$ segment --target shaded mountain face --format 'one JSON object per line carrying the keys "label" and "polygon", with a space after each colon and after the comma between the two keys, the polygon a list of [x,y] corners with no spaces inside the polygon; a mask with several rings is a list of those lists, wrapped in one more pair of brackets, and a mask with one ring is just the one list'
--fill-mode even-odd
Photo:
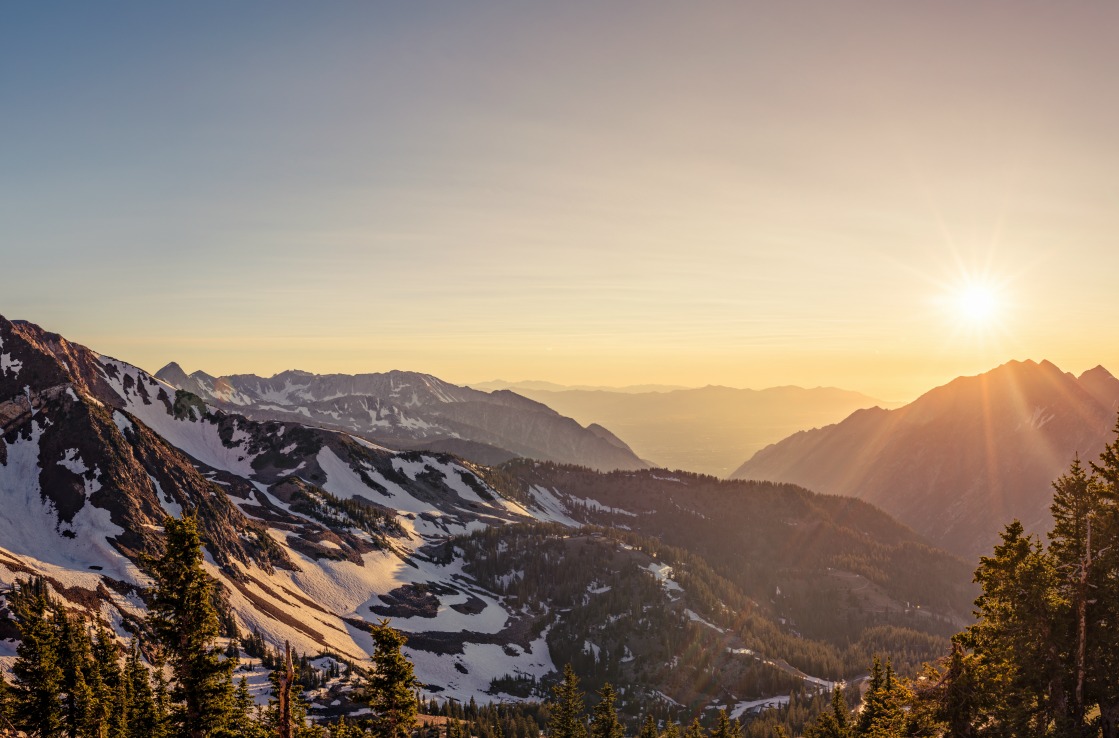
{"label": "shaded mountain face", "polygon": [[512,386],[513,390],[549,406],[581,423],[600,423],[620,434],[642,458],[664,467],[726,477],[752,453],[795,432],[837,422],[858,409],[881,405],[879,401],[859,393],[833,388],[807,389],[793,386],[756,390],[711,386],[694,389],[635,392],[627,388],[616,391],[570,389],[559,391],[541,389],[534,383]]}
{"label": "shaded mountain face", "polygon": [[175,362],[158,371],[156,377],[178,388],[189,391],[217,407],[258,420],[287,420],[350,432],[393,448],[430,450],[453,453],[481,464],[496,464],[517,457],[581,464],[599,470],[648,468],[625,443],[604,428],[586,428],[542,404],[508,391],[483,392],[450,384],[430,375],[400,371],[354,375],[321,375],[289,370],[269,378],[247,375],[214,377],[198,370],[189,376]]}
{"label": "shaded mountain face", "polygon": [[[565,496],[567,514],[577,521],[628,530],[703,557],[707,564],[757,602],[762,602],[767,615],[795,623],[799,633],[838,643],[855,642],[872,621],[867,614],[891,607],[898,616],[890,623],[922,629],[934,615],[948,623],[947,634],[969,622],[975,592],[971,584],[971,566],[929,545],[923,537],[868,503],[848,497],[819,495],[797,486],[768,482],[717,480],[709,476],[659,470],[631,473],[598,474],[579,468],[519,461],[501,466],[500,473],[516,479],[516,486],[540,499],[545,491]],[[847,588],[853,577],[861,584]]]}
{"label": "shaded mountain face", "polygon": [[[243,635],[257,629],[272,645],[290,641],[300,653],[330,653],[368,664],[370,624],[387,617],[410,638],[406,651],[429,694],[466,701],[541,698],[562,663],[575,662],[590,687],[607,678],[626,689],[628,708],[641,715],[653,704],[694,709],[731,702],[743,712],[754,701],[862,671],[872,649],[933,657],[945,644],[934,636],[954,613],[951,595],[918,612],[901,600],[918,595],[897,581],[902,559],[916,581],[933,581],[960,562],[921,545],[909,531],[867,505],[825,498],[784,485],[732,483],[655,471],[596,473],[586,469],[520,460],[489,470],[446,454],[390,451],[350,434],[276,420],[259,421],[223,411],[134,367],[32,326],[0,319],[0,633],[13,634],[1,594],[16,579],[38,574],[70,608],[110,620],[120,636],[140,630],[150,579],[145,558],[162,550],[164,516],[193,510],[203,532],[208,571],[216,578],[230,618]],[[830,640],[818,623],[796,621],[811,610],[804,598],[826,579],[828,596],[855,603],[848,615],[863,617],[863,630]],[[0,661],[11,659],[10,641],[0,640]],[[780,579],[758,579],[741,565],[764,571]]]}
{"label": "shaded mountain face", "polygon": [[1016,518],[1035,533],[1049,529],[1052,481],[1066,470],[1075,455],[1092,461],[1112,438],[1119,401],[1119,382],[1100,366],[1078,377],[1061,371],[1050,362],[1010,362],[982,375],[959,378],[896,410],[869,409],[857,412],[838,424],[796,434],[757,453],[734,473],[733,478],[787,481],[821,492],[856,497],[878,505],[940,546],[973,560],[990,551],[1004,525]]}

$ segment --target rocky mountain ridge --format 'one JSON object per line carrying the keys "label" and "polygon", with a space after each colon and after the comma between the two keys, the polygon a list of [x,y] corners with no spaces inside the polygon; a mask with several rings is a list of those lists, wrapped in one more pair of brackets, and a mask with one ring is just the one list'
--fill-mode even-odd
{"label": "rocky mountain ridge", "polygon": [[450,452],[483,464],[497,464],[517,456],[584,465],[601,470],[648,468],[649,464],[639,459],[623,441],[598,424],[585,427],[540,403],[506,390],[484,392],[454,385],[427,374],[401,371],[352,375],[319,375],[294,369],[266,378],[253,375],[214,376],[198,371],[188,375],[174,362],[157,371],[155,377],[200,397],[216,407],[258,420],[282,420],[305,423],[356,434],[380,444],[397,449]]}
{"label": "rocky mountain ridge", "polygon": [[1050,526],[1051,483],[1077,455],[1086,460],[1094,459],[1112,437],[1119,400],[1119,381],[1101,366],[1075,377],[1049,362],[1013,361],[978,376],[960,377],[898,409],[864,409],[833,425],[793,435],[758,452],[737,470],[732,478],[780,481],[801,485],[822,493],[856,497],[881,507],[940,546],[972,559],[989,552],[1004,524],[1017,517],[1032,531],[1042,532]]}

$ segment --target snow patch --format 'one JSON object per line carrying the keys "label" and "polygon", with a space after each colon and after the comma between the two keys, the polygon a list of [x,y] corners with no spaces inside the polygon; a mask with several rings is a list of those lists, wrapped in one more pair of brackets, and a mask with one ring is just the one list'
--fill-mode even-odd
{"label": "snow patch", "polygon": [[537,485],[533,485],[530,490],[533,501],[533,516],[542,521],[559,523],[571,527],[578,528],[582,525],[573,519],[567,514],[567,509],[555,493]]}
{"label": "snow patch", "polygon": [[668,565],[654,562],[649,564],[646,568],[662,585],[667,592],[672,593],[682,593],[684,590],[678,583],[671,578],[674,569]]}
{"label": "snow patch", "polygon": [[686,609],[685,613],[690,620],[704,625],[720,633],[726,633],[724,629],[720,628],[702,617],[690,609]]}
{"label": "snow patch", "polygon": [[64,451],[63,458],[56,463],[77,475],[84,475],[88,470],[84,462],[80,457],[78,449],[72,448]]}
{"label": "snow patch", "polygon": [[741,719],[748,712],[752,712],[784,706],[788,704],[790,700],[790,695],[780,695],[753,701],[745,701],[737,703],[731,711],[729,716],[733,720]]}
{"label": "snow patch", "polygon": [[[0,549],[62,582],[64,586],[79,586],[95,591],[101,578],[100,572],[121,580],[139,584],[146,580],[133,563],[116,551],[107,540],[123,533],[121,528],[112,523],[109,512],[87,502],[67,525],[60,522],[53,504],[42,496],[39,465],[41,429],[37,423],[32,423],[31,438],[17,437],[14,443],[6,445],[7,464],[0,466],[0,506],[6,513],[0,517]],[[87,495],[99,488],[97,480],[84,480]]]}
{"label": "snow patch", "polygon": [[[444,688],[438,694],[439,699],[454,699],[466,703],[472,698],[480,703],[494,702],[494,696],[488,693],[491,681],[507,674],[540,678],[556,670],[548,650],[546,629],[538,638],[529,644],[529,648],[514,656],[507,652],[501,645],[465,643],[463,654],[451,656],[438,655],[405,647],[401,650],[413,661],[417,678],[424,683]],[[466,675],[456,668],[456,664],[467,670]]]}
{"label": "snow patch", "polygon": [[112,415],[114,423],[122,433],[127,430],[134,432],[135,429],[133,423],[122,413],[118,410],[114,410]]}
{"label": "snow patch", "polygon": [[581,505],[591,510],[633,517],[637,517],[636,513],[620,508],[609,507],[602,504],[598,501],[590,498],[580,498],[572,496],[570,499],[572,504]]}
{"label": "snow patch", "polygon": [[13,379],[18,377],[23,365],[20,360],[12,358],[11,353],[4,353],[0,355],[0,375],[5,376],[11,375]]}

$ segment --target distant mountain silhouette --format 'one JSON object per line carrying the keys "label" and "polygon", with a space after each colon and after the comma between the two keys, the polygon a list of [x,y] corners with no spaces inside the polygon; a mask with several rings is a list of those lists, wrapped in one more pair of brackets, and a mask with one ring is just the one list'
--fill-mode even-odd
{"label": "distant mountain silhouette", "polygon": [[960,378],[928,392],[911,403],[895,410],[872,409],[859,411],[838,424],[793,435],[754,454],[731,478],[792,482],[820,492],[856,497],[877,505],[948,550],[973,558],[989,551],[1003,525],[1016,517],[1036,533],[1048,528],[1052,481],[1065,470],[1075,455],[1093,461],[1112,436],[1119,400],[1119,381],[1100,366],[1076,377],[1047,362],[1013,361],[981,375]]}
{"label": "distant mountain silhouette", "polygon": [[833,388],[808,389],[790,386],[758,390],[713,386],[665,391],[631,392],[629,387],[610,390],[572,390],[552,391],[536,388],[532,382],[514,386],[514,391],[543,403],[583,424],[600,423],[623,437],[640,457],[666,467],[725,477],[753,452],[794,432],[839,421],[855,410],[881,404],[879,400],[854,392]]}
{"label": "distant mountain silhouette", "polygon": [[691,388],[682,385],[646,384],[619,386],[595,385],[565,385],[548,381],[532,380],[526,380],[515,382],[499,379],[482,382],[468,383],[467,386],[477,389],[487,391],[506,389],[523,394],[525,390],[534,391],[553,391],[557,392],[578,390],[587,391],[601,391],[631,394],[635,393],[666,392]]}

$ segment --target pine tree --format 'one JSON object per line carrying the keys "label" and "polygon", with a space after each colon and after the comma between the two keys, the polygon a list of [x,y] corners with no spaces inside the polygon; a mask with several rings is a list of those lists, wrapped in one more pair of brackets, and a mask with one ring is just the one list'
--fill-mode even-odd
{"label": "pine tree", "polygon": [[587,738],[587,733],[583,718],[584,709],[583,694],[578,687],[579,681],[571,665],[567,664],[564,669],[563,680],[553,688],[553,699],[548,702],[549,716],[546,732],[547,738]]}
{"label": "pine tree", "polygon": [[269,733],[265,727],[254,718],[255,703],[248,686],[247,680],[243,675],[238,682],[234,697],[235,705],[230,723],[230,733],[238,738],[269,738]]}
{"label": "pine tree", "polygon": [[1108,444],[1100,456],[1100,462],[1091,465],[1097,480],[1100,498],[1094,531],[1096,549],[1095,572],[1102,575],[1095,578],[1094,602],[1090,606],[1091,622],[1095,623],[1086,659],[1085,688],[1091,696],[1085,702],[1096,701],[1100,714],[1100,727],[1103,738],[1119,738],[1119,661],[1119,421],[1115,428],[1117,439]]}
{"label": "pine tree", "polygon": [[115,722],[113,698],[119,692],[120,668],[118,661],[120,650],[114,636],[107,631],[102,624],[98,623],[95,636],[90,638],[88,626],[84,628],[85,649],[90,653],[85,666],[84,678],[93,701],[91,708],[87,713],[88,728],[86,733],[94,738],[100,738],[107,735],[114,738],[125,728],[120,721]]}
{"label": "pine tree", "polygon": [[220,625],[214,602],[214,583],[202,566],[201,542],[195,518],[186,513],[181,519],[165,518],[166,547],[164,554],[153,565],[156,584],[148,621],[161,646],[166,649],[175,681],[170,695],[180,706],[173,716],[179,735],[185,738],[204,738],[224,731],[231,716],[233,701],[231,678],[233,663],[222,658],[221,650],[215,645]]}
{"label": "pine tree", "polygon": [[13,678],[11,707],[13,722],[17,728],[36,738],[53,738],[62,732],[66,720],[60,701],[64,676],[59,661],[59,643],[52,619],[52,603],[41,578],[26,582],[19,581],[7,598],[20,630],[21,641],[17,649],[17,657],[12,667]]}
{"label": "pine tree", "polygon": [[[307,725],[307,704],[302,695],[299,676],[301,671],[310,668],[306,658],[299,659],[293,663],[290,644],[285,643],[285,654],[277,659],[276,667],[269,675],[273,698],[270,702],[266,721],[271,729],[271,733],[280,738],[312,738],[320,733],[319,725]],[[301,664],[297,669],[295,662]]]}
{"label": "pine tree", "polygon": [[87,680],[86,675],[92,672],[91,642],[87,632],[73,617],[65,613],[58,613],[54,619],[58,645],[59,665],[64,676],[61,683],[64,726],[64,734],[69,738],[83,738],[96,735],[100,725],[97,701],[98,696]]}
{"label": "pine tree", "polygon": [[1062,639],[1061,650],[1069,652],[1068,674],[1071,678],[1068,716],[1068,729],[1075,731],[1083,726],[1089,698],[1085,691],[1091,659],[1096,653],[1089,653],[1089,641],[1094,645],[1099,642],[1099,613],[1088,611],[1097,609],[1095,591],[1099,589],[1106,574],[1100,567],[1100,544],[1104,537],[1105,515],[1101,484],[1087,473],[1076,457],[1067,472],[1053,483],[1054,499],[1050,509],[1054,519],[1054,526],[1049,535],[1049,552],[1056,570],[1057,595],[1069,605],[1066,623],[1054,631]]}
{"label": "pine tree", "polygon": [[700,723],[697,716],[688,727],[684,730],[684,738],[707,738],[707,734]]}
{"label": "pine tree", "polygon": [[284,653],[279,665],[269,676],[273,686],[276,732],[279,738],[293,738],[293,726],[295,722],[305,720],[305,714],[293,715],[296,679],[290,643],[285,641]]}
{"label": "pine tree", "polygon": [[16,730],[12,720],[12,696],[10,686],[5,678],[3,670],[0,668],[0,737],[7,738],[15,735]]}
{"label": "pine tree", "polygon": [[731,722],[727,708],[719,711],[716,727],[711,731],[711,738],[741,738],[741,729],[737,721]]}
{"label": "pine tree", "polygon": [[129,685],[124,679],[119,679],[112,691],[111,698],[112,707],[109,718],[108,727],[108,738],[129,738],[129,717],[131,698]]}
{"label": "pine tree", "polygon": [[1057,594],[1055,566],[1039,542],[1026,536],[1020,522],[1014,521],[1002,532],[1002,543],[996,547],[992,556],[982,558],[975,576],[983,591],[976,603],[980,620],[960,635],[961,645],[973,649],[985,673],[997,677],[998,685],[990,696],[992,713],[1009,734],[1024,736],[1044,734],[1050,724],[1067,714],[1066,670],[1061,658],[1063,622],[1067,622],[1067,603]]}
{"label": "pine tree", "polygon": [[388,620],[383,620],[371,630],[374,643],[374,652],[372,656],[374,667],[364,693],[364,700],[373,710],[372,726],[374,738],[408,738],[414,727],[418,710],[418,701],[415,691],[420,685],[413,674],[413,666],[400,650],[406,641],[405,636],[389,626]]}
{"label": "pine tree", "polygon": [[600,701],[593,709],[592,719],[588,733],[590,738],[624,738],[624,728],[618,718],[616,707],[616,692],[608,681],[599,692]]}
{"label": "pine tree", "polygon": [[897,679],[889,662],[883,667],[878,657],[874,656],[871,678],[858,719],[855,731],[855,736],[870,738],[889,738],[906,735],[906,708],[911,700],[911,694]]}
{"label": "pine tree", "polygon": [[156,701],[155,692],[152,687],[151,674],[143,662],[139,645],[134,639],[130,645],[123,675],[124,680],[130,685],[131,699],[128,714],[128,734],[133,738],[162,738],[165,734],[165,726]]}
{"label": "pine tree", "polygon": [[646,716],[646,717],[638,734],[637,738],[660,738],[656,721],[651,714]]}
{"label": "pine tree", "polygon": [[849,725],[849,713],[842,689],[838,685],[833,689],[831,701],[831,710],[823,712],[818,716],[815,722],[806,729],[805,738],[851,738],[852,734]]}
{"label": "pine tree", "polygon": [[977,734],[976,726],[986,721],[985,716],[990,714],[987,708],[987,682],[992,681],[997,685],[997,678],[982,679],[979,675],[980,666],[976,657],[967,653],[957,638],[953,641],[951,653],[937,665],[925,664],[915,690],[915,700],[912,710],[914,717],[927,723],[942,725],[944,738],[971,738]]}

